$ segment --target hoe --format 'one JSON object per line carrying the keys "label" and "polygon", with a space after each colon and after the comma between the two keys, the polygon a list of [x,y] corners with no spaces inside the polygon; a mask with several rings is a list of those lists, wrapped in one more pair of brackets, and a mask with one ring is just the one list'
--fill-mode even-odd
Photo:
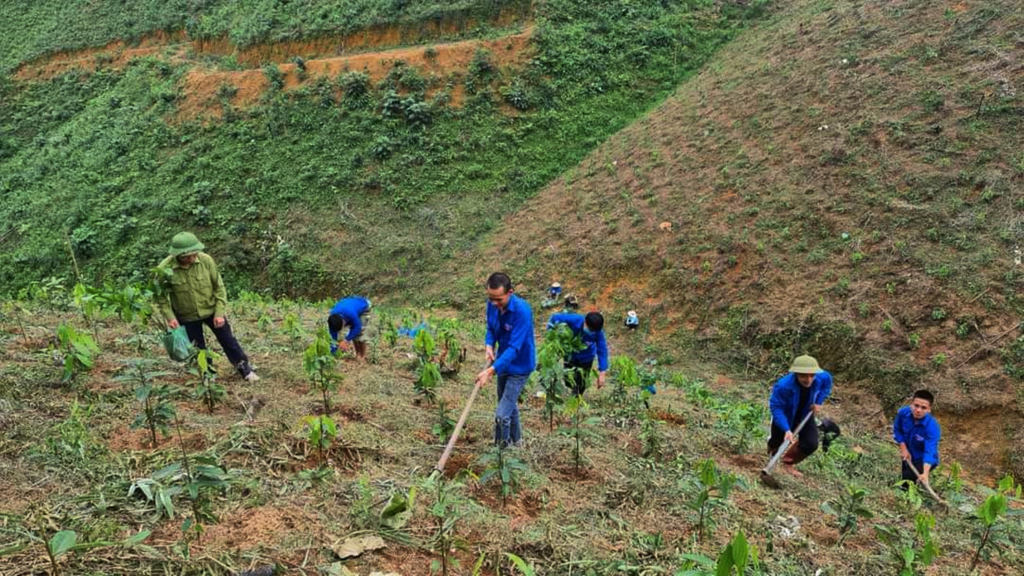
{"label": "hoe", "polygon": [[[775,454],[770,460],[765,468],[761,470],[760,477],[761,482],[770,487],[777,489],[781,487],[780,483],[772,476],[771,472],[778,462],[789,448],[792,443],[790,440],[785,440]],[[813,415],[813,411],[809,411],[793,433],[794,438],[798,437],[801,430]]]}

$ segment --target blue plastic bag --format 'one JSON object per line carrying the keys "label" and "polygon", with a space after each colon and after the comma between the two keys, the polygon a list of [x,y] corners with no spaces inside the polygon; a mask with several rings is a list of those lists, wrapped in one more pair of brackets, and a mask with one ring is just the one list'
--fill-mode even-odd
{"label": "blue plastic bag", "polygon": [[163,337],[163,343],[168,354],[171,359],[177,361],[184,361],[188,359],[191,353],[190,348],[191,347],[185,327],[179,325],[179,328],[168,330]]}

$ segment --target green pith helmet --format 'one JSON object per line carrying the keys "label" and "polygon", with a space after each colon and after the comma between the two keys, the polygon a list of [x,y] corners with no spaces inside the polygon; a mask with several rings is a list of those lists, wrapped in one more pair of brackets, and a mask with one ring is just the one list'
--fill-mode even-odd
{"label": "green pith helmet", "polygon": [[179,256],[196,252],[203,250],[206,247],[198,240],[194,234],[187,232],[182,232],[175,235],[171,242],[169,253],[172,256]]}
{"label": "green pith helmet", "polygon": [[822,371],[816,359],[808,355],[805,355],[795,358],[789,370],[791,372],[799,374],[816,374]]}

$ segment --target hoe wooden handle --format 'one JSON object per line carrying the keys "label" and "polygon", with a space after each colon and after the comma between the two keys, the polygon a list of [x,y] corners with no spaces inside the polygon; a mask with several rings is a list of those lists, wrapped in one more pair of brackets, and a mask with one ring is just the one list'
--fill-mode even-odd
{"label": "hoe wooden handle", "polygon": [[464,409],[461,414],[443,453],[435,468],[435,472],[442,472],[453,450],[461,430],[465,423],[472,405],[483,383],[475,385]]}

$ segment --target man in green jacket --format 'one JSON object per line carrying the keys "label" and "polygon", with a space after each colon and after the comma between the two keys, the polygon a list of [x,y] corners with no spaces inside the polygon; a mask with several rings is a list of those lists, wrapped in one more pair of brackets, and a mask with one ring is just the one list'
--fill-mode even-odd
{"label": "man in green jacket", "polygon": [[163,289],[161,294],[155,301],[155,308],[171,329],[184,326],[191,342],[199,349],[206,349],[203,325],[209,326],[223,349],[230,362],[246,380],[255,381],[259,379],[250,365],[247,356],[235,338],[225,317],[227,302],[226,291],[220,274],[212,257],[202,251],[205,247],[192,233],[184,232],[174,235],[168,256],[157,266],[162,272],[158,279]]}

